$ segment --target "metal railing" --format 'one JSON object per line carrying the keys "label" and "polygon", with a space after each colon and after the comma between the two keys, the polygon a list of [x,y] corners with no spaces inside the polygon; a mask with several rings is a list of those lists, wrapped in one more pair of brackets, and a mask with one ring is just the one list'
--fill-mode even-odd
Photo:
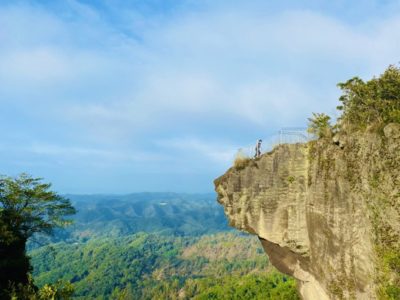
{"label": "metal railing", "polygon": [[[261,138],[262,140],[261,149],[261,153],[263,154],[270,151],[275,147],[282,144],[288,144],[305,143],[314,139],[315,139],[315,136],[308,133],[307,128],[297,127],[289,127],[281,129],[276,133],[269,136],[265,138]],[[255,148],[257,141],[254,141],[254,144],[243,147],[239,149],[239,152],[249,157],[254,157],[255,153]]]}
{"label": "metal railing", "polygon": [[283,144],[290,143],[288,144],[295,143],[304,143],[314,139],[314,136],[309,134],[307,130],[307,128],[295,127],[290,127],[286,128],[283,128],[278,132],[279,136],[279,144]]}

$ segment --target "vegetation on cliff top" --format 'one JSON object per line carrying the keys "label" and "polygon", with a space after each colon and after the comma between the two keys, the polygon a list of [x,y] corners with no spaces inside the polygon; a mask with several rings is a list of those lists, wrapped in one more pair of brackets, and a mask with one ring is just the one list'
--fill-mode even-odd
{"label": "vegetation on cliff top", "polygon": [[343,112],[340,118],[340,123],[344,124],[348,124],[353,128],[360,129],[364,129],[374,124],[385,125],[393,122],[400,123],[400,70],[397,66],[390,65],[382,75],[365,82],[361,78],[355,77],[343,83],[337,85],[342,89],[343,94],[339,99],[343,104],[337,108]]}
{"label": "vegetation on cliff top", "polygon": [[313,113],[313,116],[309,119],[309,132],[321,137],[329,137],[342,129],[349,131],[355,131],[370,128],[375,128],[381,131],[384,126],[390,123],[400,123],[400,69],[392,64],[387,68],[383,74],[368,81],[364,81],[357,76],[345,82],[337,84],[343,92],[339,99],[342,104],[336,107],[342,113],[338,120],[337,124],[333,125],[330,122],[331,118],[327,115],[323,113]]}
{"label": "vegetation on cliff top", "polygon": [[244,153],[242,149],[239,149],[239,150],[235,156],[234,163],[234,167],[238,170],[244,169],[251,161],[251,158],[245,153]]}

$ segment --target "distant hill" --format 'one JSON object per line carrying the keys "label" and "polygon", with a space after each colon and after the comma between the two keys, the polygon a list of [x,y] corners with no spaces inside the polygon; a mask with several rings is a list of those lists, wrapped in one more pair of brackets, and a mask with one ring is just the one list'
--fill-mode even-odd
{"label": "distant hill", "polygon": [[66,195],[71,201],[77,210],[77,214],[73,216],[74,224],[65,230],[57,231],[53,242],[60,241],[85,241],[94,237],[119,237],[141,232],[145,232],[179,236],[195,236],[231,230],[224,215],[223,208],[216,203],[216,194],[187,194],[165,193],[137,193],[125,195]]}

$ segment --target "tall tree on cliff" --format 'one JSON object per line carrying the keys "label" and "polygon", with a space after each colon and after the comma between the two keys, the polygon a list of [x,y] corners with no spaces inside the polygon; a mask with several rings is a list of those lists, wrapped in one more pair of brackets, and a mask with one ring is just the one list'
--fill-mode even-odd
{"label": "tall tree on cliff", "polygon": [[63,227],[72,222],[66,217],[73,214],[75,210],[68,199],[64,198],[50,190],[51,184],[47,183],[43,183],[41,178],[34,178],[26,174],[23,174],[16,178],[4,176],[0,176],[0,297],[5,296],[5,290],[13,286],[20,284],[26,285],[29,281],[29,273],[31,269],[29,258],[26,254],[26,246],[27,240],[35,234],[52,234],[54,228]]}
{"label": "tall tree on cliff", "polygon": [[338,84],[339,88],[343,91],[343,95],[339,99],[343,104],[337,107],[343,113],[339,119],[341,126],[345,125],[349,126],[353,129],[364,129],[373,124],[383,125],[391,123],[400,123],[400,68],[396,66],[392,65],[387,68],[383,74],[368,81],[364,81],[357,76],[343,83]]}

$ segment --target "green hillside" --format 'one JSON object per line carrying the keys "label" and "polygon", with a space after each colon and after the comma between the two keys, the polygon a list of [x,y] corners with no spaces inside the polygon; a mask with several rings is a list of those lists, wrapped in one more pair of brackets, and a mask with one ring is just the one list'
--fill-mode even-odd
{"label": "green hillside", "polygon": [[150,233],[139,233],[129,236],[113,238],[96,238],[84,243],[68,244],[64,242],[54,244],[52,248],[44,247],[31,252],[35,283],[40,286],[61,279],[73,283],[76,299],[241,299],[298,299],[293,280],[277,273],[271,268],[257,238],[236,233],[223,233],[193,237],[164,236]]}
{"label": "green hillside", "polygon": [[50,244],[35,248],[31,246],[29,254],[32,259],[34,281],[39,287],[59,281],[71,282],[75,290],[74,299],[282,299],[298,299],[294,281],[276,272],[270,265],[257,237],[243,234],[228,227],[222,207],[216,203],[214,194],[192,195],[168,193],[142,193],[119,196],[111,195],[68,195],[78,212],[73,218],[74,224],[64,231],[58,231]]}

